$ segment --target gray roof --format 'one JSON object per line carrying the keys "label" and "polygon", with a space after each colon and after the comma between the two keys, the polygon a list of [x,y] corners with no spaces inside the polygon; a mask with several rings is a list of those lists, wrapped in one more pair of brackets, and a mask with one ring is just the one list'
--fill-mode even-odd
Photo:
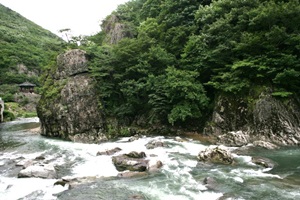
{"label": "gray roof", "polygon": [[27,82],[25,82],[21,84],[18,85],[21,87],[35,87],[36,85],[26,81]]}

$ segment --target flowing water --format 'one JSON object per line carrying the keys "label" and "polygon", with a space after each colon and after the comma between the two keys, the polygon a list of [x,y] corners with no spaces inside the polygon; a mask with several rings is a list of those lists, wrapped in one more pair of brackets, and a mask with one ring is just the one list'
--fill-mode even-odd
{"label": "flowing water", "polygon": [[[29,199],[79,199],[100,199],[115,200],[132,199],[167,200],[184,200],[245,199],[269,200],[300,199],[300,148],[288,148],[277,150],[267,150],[257,149],[244,155],[234,155],[236,161],[234,165],[215,165],[198,163],[196,156],[202,150],[206,149],[209,145],[190,139],[184,142],[178,142],[174,138],[160,137],[145,137],[128,143],[128,138],[123,138],[116,141],[99,144],[83,144],[51,139],[33,133],[29,130],[39,126],[37,117],[0,124],[0,200]],[[151,162],[161,161],[164,165],[158,172],[150,173],[146,176],[131,178],[117,178],[118,172],[112,163],[111,156],[96,156],[97,152],[119,147],[123,150],[116,155],[133,151],[144,151]],[[55,165],[58,173],[59,178],[65,177],[79,179],[84,177],[89,181],[68,190],[68,186],[54,185],[57,179],[26,178],[17,178],[18,172],[22,169],[15,165],[16,161],[23,159],[33,159],[41,155],[46,158],[47,162]],[[266,169],[251,163],[251,155],[266,157],[277,163],[273,169]],[[154,139],[162,141],[169,146],[147,150],[145,144]],[[209,176],[213,182],[210,186],[204,185],[203,180]]]}

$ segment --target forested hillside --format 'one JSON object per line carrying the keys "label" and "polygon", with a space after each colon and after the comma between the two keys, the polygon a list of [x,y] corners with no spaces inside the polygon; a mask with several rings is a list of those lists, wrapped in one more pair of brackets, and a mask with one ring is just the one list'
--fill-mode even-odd
{"label": "forested hillside", "polygon": [[17,13],[0,4],[0,96],[6,101],[14,101],[13,95],[18,91],[18,86],[16,85],[26,81],[29,81],[39,86],[38,76],[39,76],[43,68],[48,65],[50,61],[55,59],[55,57],[62,48],[63,46],[63,40],[51,32],[46,30],[23,17]]}
{"label": "forested hillside", "polygon": [[[246,96],[258,94],[266,88],[270,89],[273,96],[280,99],[298,97],[300,89],[300,23],[300,0],[221,0],[211,1],[183,0],[179,1],[169,0],[133,0],[121,6],[102,22],[102,32],[90,38],[97,45],[90,45],[86,48],[90,57],[92,73],[98,82],[99,93],[103,100],[102,105],[108,116],[115,116],[125,123],[168,124],[189,127],[202,127],[205,122],[211,114],[217,94]],[[254,100],[249,98],[247,104]]]}

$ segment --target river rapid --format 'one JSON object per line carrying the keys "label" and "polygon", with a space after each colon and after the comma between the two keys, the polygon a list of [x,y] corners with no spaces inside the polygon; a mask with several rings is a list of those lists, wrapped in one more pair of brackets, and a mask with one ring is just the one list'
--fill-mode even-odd
{"label": "river rapid", "polygon": [[[213,164],[205,164],[197,162],[197,156],[200,151],[206,149],[210,145],[191,139],[180,142],[171,137],[143,137],[137,140],[129,142],[127,137],[100,144],[84,144],[45,138],[31,130],[38,127],[39,123],[37,118],[28,118],[0,124],[0,200],[31,199],[51,200],[58,199],[89,199],[120,200],[129,199],[166,200],[183,200],[246,199],[269,200],[300,199],[300,149],[294,147],[275,150],[253,149],[239,155],[234,154],[235,164],[231,165]],[[112,149],[116,147],[123,149],[115,155],[127,153],[132,151],[145,152],[150,162],[162,161],[163,166],[159,171],[150,173],[146,175],[132,178],[120,178],[117,171],[112,162],[112,156],[104,155],[96,156],[97,152]],[[15,165],[22,160],[29,160],[43,157],[43,162],[54,165],[59,177],[50,179],[32,178],[18,178],[18,172],[23,169]],[[260,156],[271,159],[277,164],[272,168],[264,168],[251,162],[251,156]],[[161,141],[168,146],[152,149],[146,149],[145,144],[154,139]],[[67,184],[63,186],[55,184],[63,178],[76,180],[81,183],[71,187]],[[204,184],[204,180],[209,177],[211,181],[209,185]],[[224,147],[232,152],[238,148]]]}

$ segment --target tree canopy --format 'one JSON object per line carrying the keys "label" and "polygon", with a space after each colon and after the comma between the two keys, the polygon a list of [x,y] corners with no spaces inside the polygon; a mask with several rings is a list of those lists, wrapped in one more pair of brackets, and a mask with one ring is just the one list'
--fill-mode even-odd
{"label": "tree canopy", "polygon": [[[241,0],[189,1],[183,0],[179,1],[165,0],[161,1],[153,0],[132,0],[118,8],[112,15],[120,17],[119,23],[132,23],[135,33],[113,45],[108,44],[100,40],[94,40],[95,44],[86,48],[91,58],[91,70],[98,84],[99,93],[103,100],[103,104],[108,115],[112,115],[131,123],[141,116],[145,117],[149,123],[158,123],[185,126],[193,124],[200,125],[208,114],[216,93],[224,92],[233,95],[245,93],[255,86],[261,87],[266,86],[272,88],[274,96],[286,97],[292,95],[299,95],[300,84],[299,33],[300,7],[299,0],[280,1],[276,0]],[[105,37],[105,32],[100,32],[98,36]],[[106,22],[111,17],[107,16]]]}

